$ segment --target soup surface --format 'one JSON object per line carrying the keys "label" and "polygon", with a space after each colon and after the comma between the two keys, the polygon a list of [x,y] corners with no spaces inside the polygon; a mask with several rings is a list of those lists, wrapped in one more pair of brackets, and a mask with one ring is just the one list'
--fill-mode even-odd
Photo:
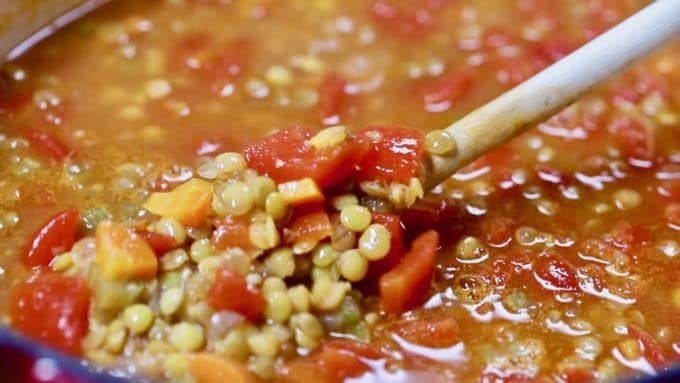
{"label": "soup surface", "polygon": [[422,199],[420,161],[455,151],[455,142],[437,130],[527,78],[645,5],[646,1],[580,0],[451,1],[447,0],[278,0],[185,0],[141,1],[119,0],[87,15],[0,69],[0,309],[3,324],[100,367],[131,376],[203,383],[223,381],[342,382],[590,382],[658,372],[680,357],[680,86],[680,44],[675,42],[524,135],[467,166]]}

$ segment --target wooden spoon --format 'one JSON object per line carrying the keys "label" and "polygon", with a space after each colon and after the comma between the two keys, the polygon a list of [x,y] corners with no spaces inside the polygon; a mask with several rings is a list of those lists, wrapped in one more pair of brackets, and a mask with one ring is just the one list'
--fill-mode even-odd
{"label": "wooden spoon", "polygon": [[429,190],[451,176],[460,168],[476,159],[485,153],[524,132],[575,101],[585,92],[621,71],[680,33],[680,0],[657,0],[603,34],[521,84],[448,126],[444,131],[456,141],[456,150],[448,156],[432,156],[431,162],[427,164],[426,178],[424,184],[425,190]]}

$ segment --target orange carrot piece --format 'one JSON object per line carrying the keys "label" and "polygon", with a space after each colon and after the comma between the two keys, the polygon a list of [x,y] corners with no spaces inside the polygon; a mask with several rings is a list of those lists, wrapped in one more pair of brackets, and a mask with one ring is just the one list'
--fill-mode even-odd
{"label": "orange carrot piece", "polygon": [[221,383],[225,382],[234,383],[255,383],[254,376],[241,364],[235,361],[230,360],[211,353],[198,353],[192,354],[187,357],[189,364],[189,371],[195,379],[197,383]]}
{"label": "orange carrot piece", "polygon": [[105,221],[100,223],[95,232],[96,246],[96,253],[94,261],[105,278],[120,280],[141,279],[147,279],[156,276],[158,264],[157,257],[145,240],[134,232],[119,224],[109,221]]}
{"label": "orange carrot piece", "polygon": [[198,179],[191,179],[173,190],[169,192],[154,192],[148,199],[143,206],[146,210],[163,217],[174,218],[183,224],[189,226],[198,226],[206,219],[210,212],[212,200],[212,192],[210,183],[206,181]]}

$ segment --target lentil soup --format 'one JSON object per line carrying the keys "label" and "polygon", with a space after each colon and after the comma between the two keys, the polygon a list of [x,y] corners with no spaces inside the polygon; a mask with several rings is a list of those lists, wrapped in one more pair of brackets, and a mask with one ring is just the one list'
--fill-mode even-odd
{"label": "lentil soup", "polygon": [[146,1],[117,0],[71,24],[0,70],[0,311],[4,325],[92,364],[128,376],[197,383],[274,381],[287,382],[578,382],[603,381],[661,371],[680,357],[680,184],[680,56],[680,42],[672,44],[526,134],[472,163],[424,197],[421,162],[455,152],[455,142],[439,129],[550,64],[645,5],[646,1],[454,0],[286,0],[162,0]]}

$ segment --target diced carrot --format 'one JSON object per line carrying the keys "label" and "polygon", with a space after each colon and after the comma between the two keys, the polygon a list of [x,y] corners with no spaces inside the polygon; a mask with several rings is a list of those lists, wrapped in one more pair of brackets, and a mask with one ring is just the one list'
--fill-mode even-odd
{"label": "diced carrot", "polygon": [[230,310],[241,314],[251,321],[256,321],[261,317],[265,307],[265,301],[260,292],[248,285],[244,277],[227,265],[217,270],[215,280],[208,290],[207,297],[207,302],[214,310]]}
{"label": "diced carrot", "polygon": [[156,275],[158,263],[155,253],[143,238],[119,224],[109,221],[99,223],[95,233],[96,243],[96,255],[94,261],[99,268],[103,276],[107,278],[119,280],[144,279],[151,278]]}
{"label": "diced carrot", "polygon": [[253,248],[249,238],[249,229],[246,217],[227,215],[227,216],[213,220],[214,231],[211,240],[216,249],[221,250],[237,247],[247,251]]}
{"label": "diced carrot", "polygon": [[26,251],[23,261],[27,266],[47,266],[55,256],[69,250],[72,246],[80,229],[80,216],[77,210],[73,209],[69,209],[55,215],[36,232]]}
{"label": "diced carrot", "polygon": [[291,181],[277,185],[283,199],[288,205],[295,206],[310,203],[323,201],[325,197],[316,182],[310,178],[303,178],[305,179]]}
{"label": "diced carrot", "polygon": [[177,242],[174,237],[168,235],[150,231],[146,230],[137,230],[137,234],[148,244],[157,256],[161,256],[162,255],[169,250],[177,246]]}
{"label": "diced carrot", "polygon": [[241,364],[237,362],[217,355],[212,353],[196,353],[187,356],[189,371],[197,383],[222,383],[226,382],[233,383],[251,383],[255,382],[254,376]]}
{"label": "diced carrot", "polygon": [[410,251],[405,255],[397,266],[380,278],[380,294],[386,311],[392,313],[401,313],[410,309],[421,303],[430,285],[439,241],[439,234],[432,229],[418,236],[413,242]]}
{"label": "diced carrot", "polygon": [[318,241],[330,236],[332,233],[332,228],[329,216],[324,210],[322,206],[317,204],[311,205],[304,205],[296,208],[288,225],[283,231],[284,241],[289,244],[296,243],[303,240]]}
{"label": "diced carrot", "polygon": [[143,207],[149,211],[160,216],[170,218],[174,218],[185,225],[190,226],[198,226],[206,219],[210,212],[212,199],[212,194],[210,182],[194,178],[180,185],[170,192],[157,192],[152,194],[145,203]]}
{"label": "diced carrot", "polygon": [[435,315],[437,314],[415,319],[409,319],[397,322],[389,326],[389,330],[397,334],[408,341],[423,346],[437,348],[450,347],[460,341],[460,327],[457,322],[453,317],[445,315]]}

